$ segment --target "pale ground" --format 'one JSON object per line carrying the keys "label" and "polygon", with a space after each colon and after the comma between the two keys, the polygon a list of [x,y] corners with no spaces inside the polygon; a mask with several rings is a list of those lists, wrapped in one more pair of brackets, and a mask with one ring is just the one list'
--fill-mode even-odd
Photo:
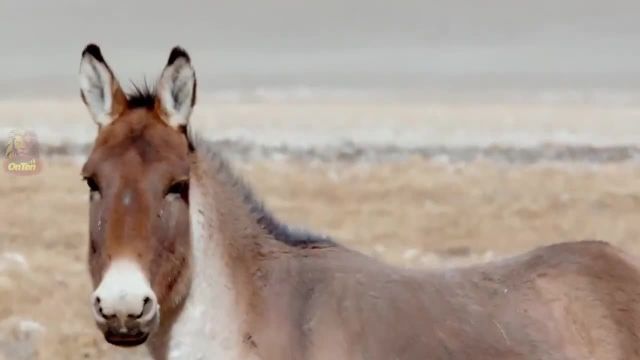
{"label": "pale ground", "polygon": [[[409,266],[446,266],[487,260],[555,242],[592,238],[607,240],[635,253],[640,253],[640,168],[637,164],[587,165],[568,164],[515,166],[480,163],[451,165],[414,159],[373,166],[358,164],[308,164],[273,161],[241,165],[242,171],[271,208],[288,222],[328,233],[348,245],[397,264]],[[106,345],[92,323],[87,300],[91,290],[85,265],[85,252],[87,237],[87,193],[79,175],[79,164],[62,161],[48,161],[43,173],[37,176],[19,178],[0,173],[0,195],[2,200],[0,238],[0,360],[32,359],[26,352],[37,343],[38,359],[131,359],[132,352],[122,352]]]}
{"label": "pale ground", "polygon": [[[199,134],[211,139],[236,139],[264,145],[287,145],[305,148],[354,142],[367,145],[391,145],[403,147],[492,145],[531,146],[548,143],[567,145],[584,144],[600,146],[613,145],[634,145],[640,143],[640,107],[637,101],[596,101],[555,101],[551,99],[534,102],[521,101],[492,103],[472,102],[433,102],[428,99],[393,100],[372,98],[356,99],[304,99],[297,101],[259,98],[254,102],[236,102],[202,94],[193,114],[192,125]],[[79,97],[33,100],[0,100],[0,140],[6,138],[13,129],[27,129],[36,131],[41,143],[51,144],[90,143],[95,135],[95,126]]]}

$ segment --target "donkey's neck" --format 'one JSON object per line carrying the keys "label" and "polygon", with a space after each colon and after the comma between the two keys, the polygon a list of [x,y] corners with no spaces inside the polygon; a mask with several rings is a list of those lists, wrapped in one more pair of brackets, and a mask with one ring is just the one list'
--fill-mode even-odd
{"label": "donkey's neck", "polygon": [[190,186],[190,210],[192,235],[192,281],[189,295],[171,330],[168,353],[168,359],[226,359],[247,358],[243,342],[246,325],[249,320],[248,302],[253,298],[251,282],[256,263],[249,258],[257,252],[258,240],[263,234],[261,228],[252,217],[251,211],[231,180],[215,170],[211,163],[198,163],[192,171]]}

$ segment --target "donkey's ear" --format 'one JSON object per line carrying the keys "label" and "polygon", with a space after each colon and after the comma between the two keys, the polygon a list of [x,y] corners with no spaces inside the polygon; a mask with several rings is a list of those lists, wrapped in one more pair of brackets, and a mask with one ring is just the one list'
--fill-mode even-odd
{"label": "donkey's ear", "polygon": [[196,101],[196,79],[195,72],[191,64],[190,58],[186,51],[179,47],[174,47],[171,52],[166,66],[163,71],[157,86],[156,92],[157,98],[156,103],[156,107],[162,119],[172,127],[177,128],[186,126]]}
{"label": "donkey's ear", "polygon": [[89,111],[94,121],[100,126],[104,126],[109,124],[121,114],[126,109],[126,96],[103,57],[100,48],[94,44],[89,44],[82,53],[82,57],[80,67],[80,84],[81,96]]}

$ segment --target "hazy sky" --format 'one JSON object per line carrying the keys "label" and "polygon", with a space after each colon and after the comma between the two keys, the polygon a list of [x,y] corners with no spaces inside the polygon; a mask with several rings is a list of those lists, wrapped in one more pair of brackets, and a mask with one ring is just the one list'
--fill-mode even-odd
{"label": "hazy sky", "polygon": [[205,89],[245,86],[293,84],[339,86],[439,86],[443,84],[529,86],[635,86],[640,79],[640,1],[548,0],[519,1],[515,0],[368,0],[267,0],[245,1],[58,0],[54,1],[0,0],[0,97],[11,93],[48,92],[52,86],[64,93],[76,91],[75,77],[82,47],[90,41],[101,45],[107,59],[123,80],[157,76],[173,44],[183,45],[191,54]]}

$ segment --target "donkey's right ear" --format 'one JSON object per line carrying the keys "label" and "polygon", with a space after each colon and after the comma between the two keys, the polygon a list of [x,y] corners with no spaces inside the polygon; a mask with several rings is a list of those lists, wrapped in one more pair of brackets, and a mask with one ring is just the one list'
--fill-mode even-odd
{"label": "donkey's right ear", "polygon": [[83,101],[87,107],[93,119],[100,127],[108,125],[121,114],[126,108],[127,103],[126,96],[103,57],[100,48],[94,44],[90,44],[83,50],[80,68],[80,88]]}
{"label": "donkey's right ear", "polygon": [[156,106],[161,118],[169,125],[175,128],[186,127],[196,100],[196,80],[195,71],[191,63],[190,57],[183,48],[177,46],[172,49],[169,59],[160,77],[156,91],[157,97]]}

